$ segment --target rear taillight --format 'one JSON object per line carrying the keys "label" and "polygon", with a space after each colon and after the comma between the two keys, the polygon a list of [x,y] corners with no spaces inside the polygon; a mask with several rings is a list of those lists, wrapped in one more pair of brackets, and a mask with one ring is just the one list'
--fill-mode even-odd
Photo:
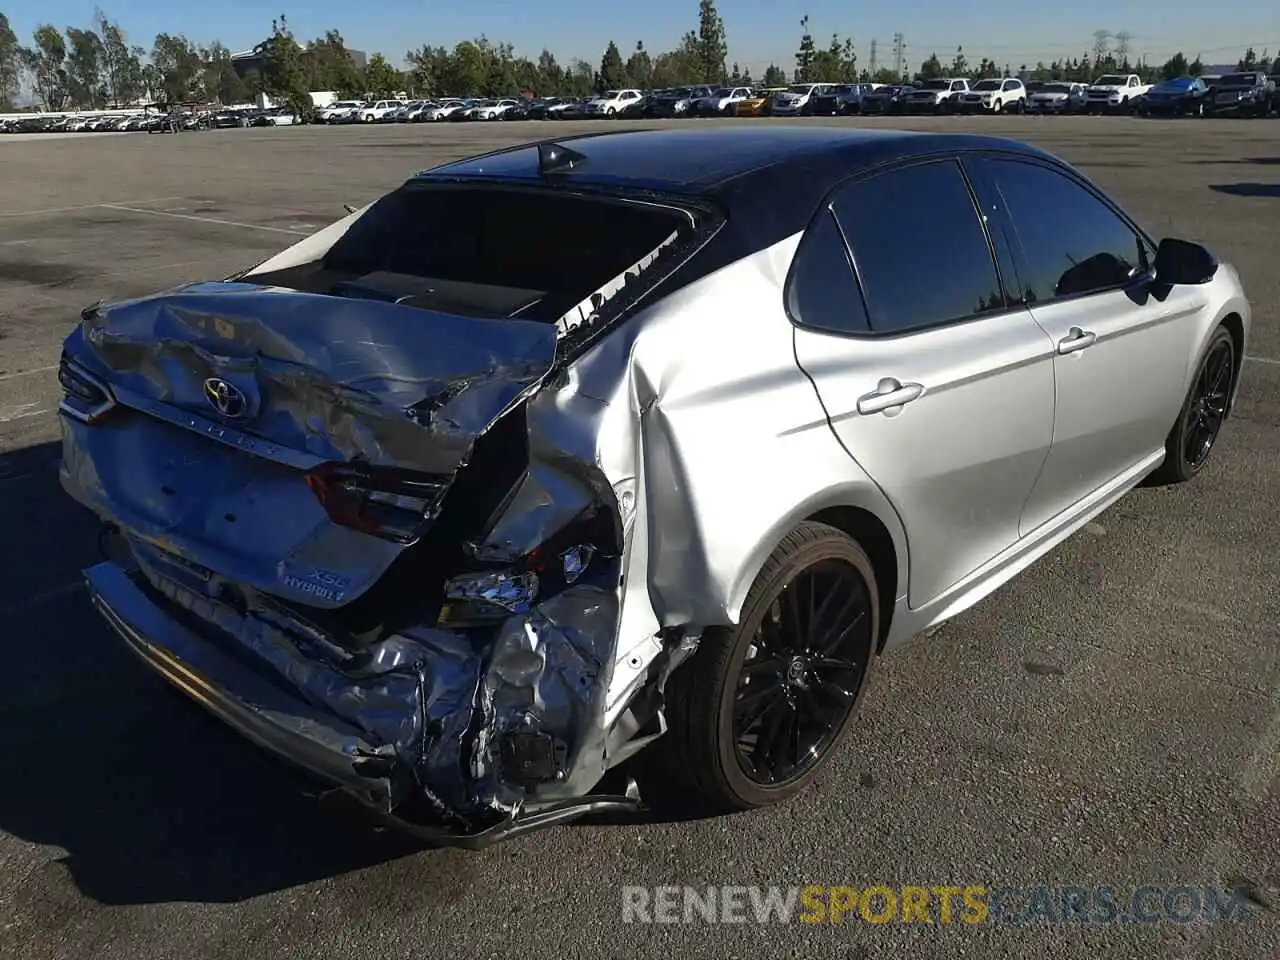
{"label": "rear taillight", "polygon": [[405,471],[338,464],[325,464],[305,474],[308,485],[332,521],[340,525],[401,544],[410,544],[418,539],[435,516],[449,481]]}
{"label": "rear taillight", "polygon": [[75,361],[64,355],[58,369],[58,378],[64,394],[59,406],[60,412],[86,425],[97,425],[116,408],[117,403],[108,385],[91,374]]}

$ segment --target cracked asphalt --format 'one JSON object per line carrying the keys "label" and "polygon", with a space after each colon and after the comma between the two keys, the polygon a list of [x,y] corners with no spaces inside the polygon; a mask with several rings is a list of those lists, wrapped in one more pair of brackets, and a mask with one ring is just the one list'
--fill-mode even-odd
{"label": "cracked asphalt", "polygon": [[[947,118],[900,125],[985,130],[1033,141],[1080,165],[1153,230],[1204,241],[1240,270],[1256,311],[1239,404],[1204,475],[1181,489],[1138,489],[1081,534],[969,612],[881,662],[852,733],[811,791],[784,807],[725,819],[581,824],[534,834],[482,853],[421,850],[338,803],[304,798],[288,775],[147,673],[95,618],[78,583],[78,571],[96,559],[95,522],[61,493],[55,477],[58,345],[84,305],[234,272],[394,186],[414,170],[500,145],[579,128],[579,124],[493,124],[225,131],[164,136],[0,139],[0,646],[0,955],[8,960],[189,958],[682,957],[1280,957],[1280,306],[1275,237],[1280,214],[1280,121],[1147,122],[1126,118]],[[1030,926],[889,924],[623,924],[623,885],[969,885],[1242,886],[1251,898],[1250,922]],[[890,120],[803,121],[893,126]]]}

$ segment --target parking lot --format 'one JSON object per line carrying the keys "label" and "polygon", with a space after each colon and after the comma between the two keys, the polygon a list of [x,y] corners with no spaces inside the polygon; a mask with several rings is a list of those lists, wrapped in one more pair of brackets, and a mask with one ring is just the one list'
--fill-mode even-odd
{"label": "parking lot", "polygon": [[[1134,118],[1011,118],[793,121],[860,126],[975,129],[1023,138],[1074,161],[1148,225],[1152,234],[1202,240],[1239,269],[1256,311],[1239,403],[1204,476],[1178,489],[1140,489],[991,599],[881,663],[849,743],[809,793],[781,808],[714,821],[581,824],[534,834],[482,853],[420,850],[335,801],[303,798],[290,778],[139,666],[91,612],[77,572],[96,559],[96,524],[57,487],[56,367],[60,342],[85,305],[230,273],[275,251],[434,163],[535,137],[601,129],[602,123],[424,125],[215,131],[165,136],[0,139],[0,643],[0,957],[24,958],[550,956],[819,956],[1280,957],[1280,281],[1280,127],[1273,121],[1147,122]],[[1256,922],[1013,928],[906,924],[622,926],[622,885],[888,884],[1237,885],[1249,889]]]}

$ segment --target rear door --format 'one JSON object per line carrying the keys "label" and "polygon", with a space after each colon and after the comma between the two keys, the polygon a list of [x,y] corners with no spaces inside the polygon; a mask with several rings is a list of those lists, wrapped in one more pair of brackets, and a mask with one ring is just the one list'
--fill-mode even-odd
{"label": "rear door", "polygon": [[1053,446],[1022,518],[1021,531],[1026,534],[1160,450],[1181,406],[1189,350],[1200,313],[1209,307],[1203,287],[1154,288],[1149,279],[1154,252],[1149,241],[1100,194],[1062,169],[1020,158],[987,156],[972,160],[985,211],[1009,233],[1024,303],[1055,345],[1056,415]]}
{"label": "rear door", "polygon": [[835,193],[813,222],[799,249],[788,287],[788,308],[794,323],[797,361],[814,382],[836,435],[851,457],[878,483],[901,517],[910,548],[909,602],[913,608],[927,603],[1018,540],[1018,516],[1048,452],[1053,424],[1053,347],[1022,304],[1008,305],[993,248],[959,162],[945,159],[889,170],[853,181]]}

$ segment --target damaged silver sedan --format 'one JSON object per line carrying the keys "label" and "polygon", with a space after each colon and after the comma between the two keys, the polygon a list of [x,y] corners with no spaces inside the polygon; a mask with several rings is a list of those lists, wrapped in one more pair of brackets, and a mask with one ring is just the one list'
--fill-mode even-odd
{"label": "damaged silver sedan", "polygon": [[[658,781],[714,810],[745,809],[784,800],[807,785],[853,718],[879,652],[967,608],[1069,536],[1152,472],[1186,480],[1201,468],[1232,402],[1250,316],[1235,274],[1193,243],[1152,241],[1075,171],[1034,149],[985,137],[793,128],[609,133],[518,147],[424,171],[384,197],[240,275],[85,311],[62,356],[63,486],[104,519],[106,560],[86,572],[95,606],[148,665],[252,740],[431,840],[474,846],[589,812],[639,807],[637,787],[601,788],[643,750],[665,774]],[[1049,236],[1021,202],[1059,203]]]}

